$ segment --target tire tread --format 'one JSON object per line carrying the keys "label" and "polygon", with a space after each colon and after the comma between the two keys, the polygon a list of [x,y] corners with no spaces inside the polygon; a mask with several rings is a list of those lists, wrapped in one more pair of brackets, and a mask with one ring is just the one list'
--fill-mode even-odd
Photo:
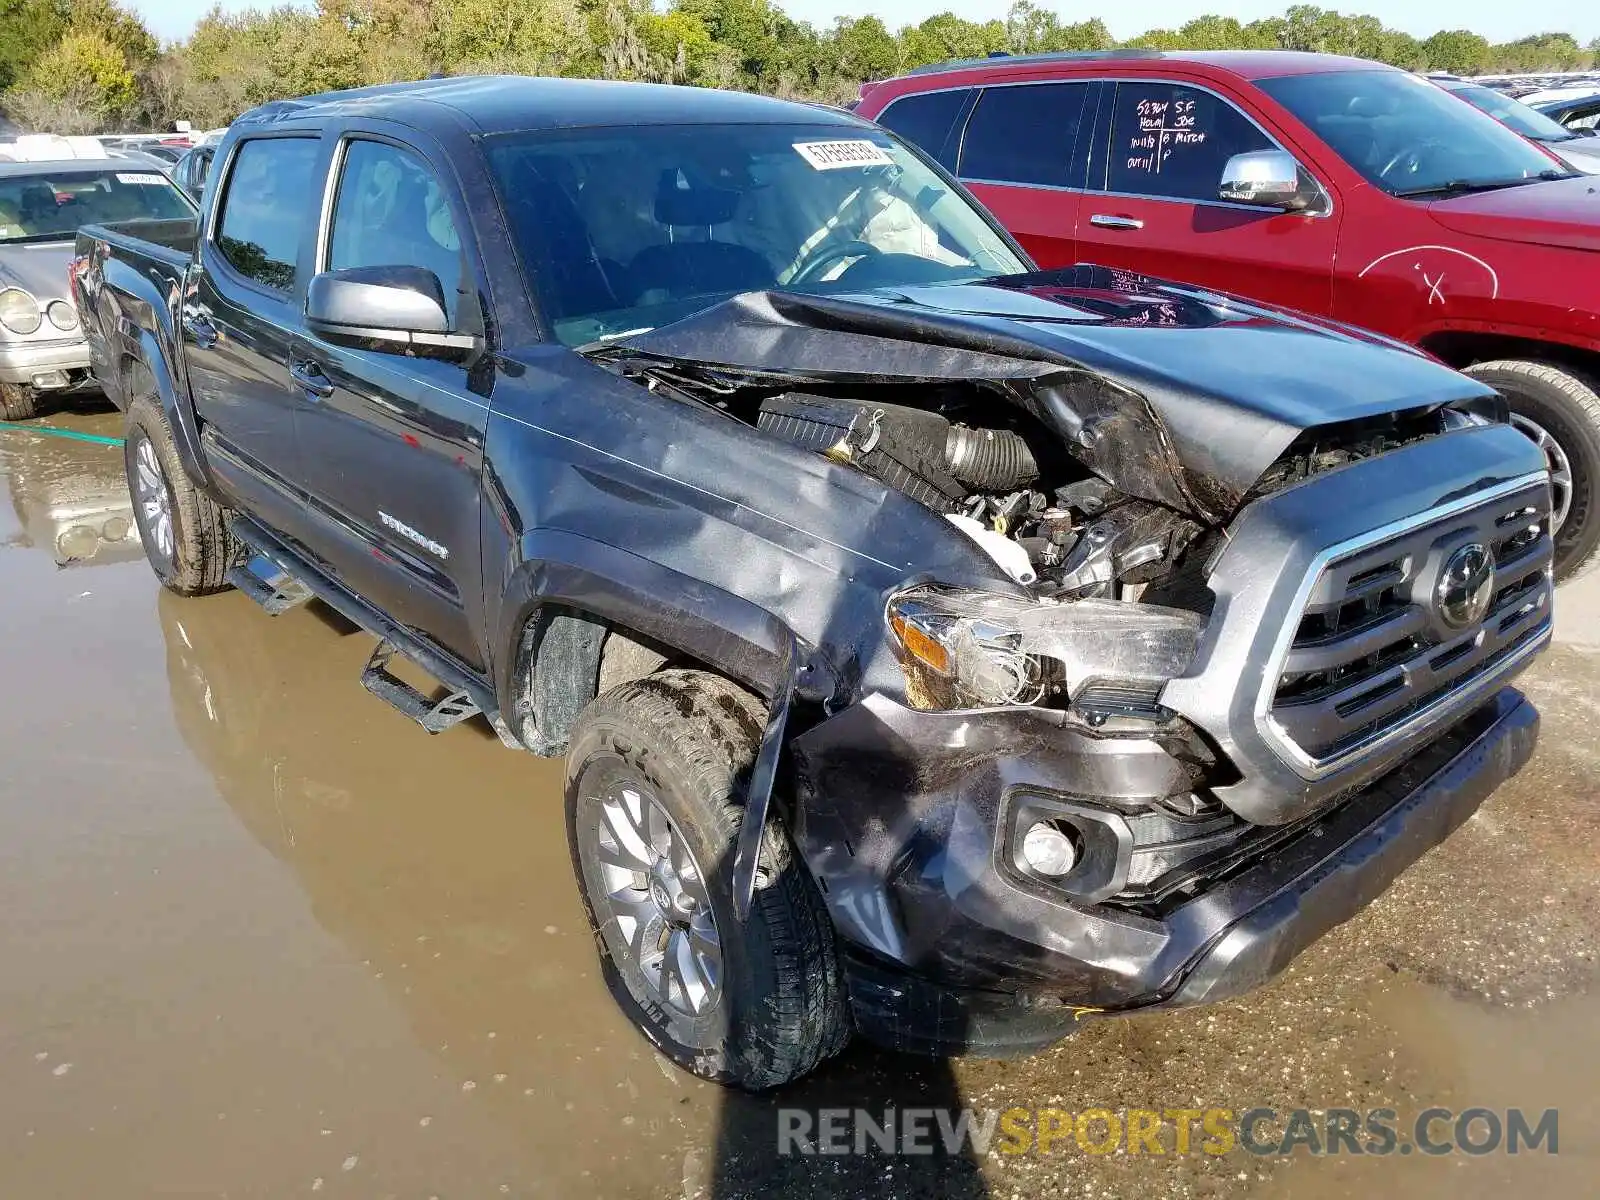
{"label": "tire tread", "polygon": [[137,394],[128,406],[127,429],[130,439],[135,430],[142,431],[153,444],[173,493],[174,515],[175,570],[169,576],[158,571],[164,586],[182,596],[204,596],[228,589],[227,574],[242,556],[241,544],[234,538],[229,527],[227,510],[196,486],[181,465],[170,424],[154,394]]}

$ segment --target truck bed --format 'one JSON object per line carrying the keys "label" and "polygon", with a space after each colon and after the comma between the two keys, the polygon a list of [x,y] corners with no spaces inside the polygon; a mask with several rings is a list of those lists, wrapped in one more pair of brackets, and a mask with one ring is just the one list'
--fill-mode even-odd
{"label": "truck bed", "polygon": [[134,220],[112,223],[84,225],[78,232],[78,253],[82,255],[90,243],[99,242],[114,248],[124,257],[144,258],[175,268],[181,273],[191,260],[198,239],[199,229],[198,218],[167,220]]}

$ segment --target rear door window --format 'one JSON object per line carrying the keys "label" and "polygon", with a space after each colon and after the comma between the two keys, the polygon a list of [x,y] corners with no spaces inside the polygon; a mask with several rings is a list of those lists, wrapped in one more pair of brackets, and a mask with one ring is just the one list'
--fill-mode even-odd
{"label": "rear door window", "polygon": [[1165,82],[1119,82],[1113,110],[1106,188],[1107,192],[1200,202],[1216,202],[1223,166],[1235,154],[1274,148],[1274,143],[1247,117],[1226,100],[1201,89]]}
{"label": "rear door window", "polygon": [[216,246],[228,264],[246,278],[275,290],[291,291],[302,233],[315,214],[313,176],[320,147],[317,139],[310,137],[255,138],[241,143],[235,153],[217,225]]}
{"label": "rear door window", "polygon": [[891,130],[914,144],[948,169],[953,167],[956,150],[955,139],[951,137],[952,129],[971,93],[971,89],[957,89],[904,96],[892,102],[877,119],[877,123]]}
{"label": "rear door window", "polygon": [[1082,187],[1084,168],[1075,165],[1074,148],[1091,86],[1086,82],[1070,82],[985,88],[970,119],[962,143],[959,176],[972,181],[1062,187]]}

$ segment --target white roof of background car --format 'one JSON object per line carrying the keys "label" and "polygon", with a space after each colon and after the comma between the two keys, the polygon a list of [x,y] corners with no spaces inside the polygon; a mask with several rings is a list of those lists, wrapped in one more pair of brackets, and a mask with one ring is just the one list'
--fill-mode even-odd
{"label": "white roof of background car", "polygon": [[1600,84],[1592,81],[1584,85],[1544,89],[1517,97],[1522,103],[1532,105],[1555,101],[1583,98],[1600,91]]}
{"label": "white roof of background car", "polygon": [[13,161],[32,162],[108,158],[107,152],[97,139],[87,136],[68,136],[34,133],[18,135],[14,142],[0,147],[0,153]]}

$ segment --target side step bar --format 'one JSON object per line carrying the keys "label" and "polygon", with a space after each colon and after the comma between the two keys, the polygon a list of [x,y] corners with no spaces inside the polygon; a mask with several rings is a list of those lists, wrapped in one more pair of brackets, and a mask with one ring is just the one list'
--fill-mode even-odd
{"label": "side step bar", "polygon": [[257,602],[269,615],[276,616],[308,602],[314,595],[305,584],[290,574],[279,564],[264,554],[256,553],[246,563],[233,567],[226,575],[227,582]]}
{"label": "side step bar", "polygon": [[[380,640],[362,675],[363,687],[433,734],[480,714],[487,718],[505,746],[523,748],[502,717],[492,684],[406,628],[394,622],[374,606],[321,573],[254,520],[237,514],[233,521],[233,533],[251,551],[251,560],[229,572],[228,580],[274,616],[315,597]],[[448,695],[437,701],[429,699],[387,669],[396,652],[414,663],[446,687]]]}
{"label": "side step bar", "polygon": [[480,708],[466,690],[454,690],[435,702],[390,672],[388,666],[399,647],[387,640],[380,640],[361,676],[362,685],[369,692],[419,724],[429,733],[439,733],[480,713]]}

